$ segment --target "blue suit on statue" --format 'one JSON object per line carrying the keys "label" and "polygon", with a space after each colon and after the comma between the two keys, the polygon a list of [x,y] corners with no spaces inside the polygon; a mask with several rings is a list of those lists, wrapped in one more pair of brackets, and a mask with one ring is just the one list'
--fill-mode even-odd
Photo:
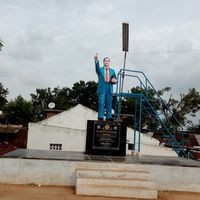
{"label": "blue suit on statue", "polygon": [[115,71],[111,68],[109,66],[109,80],[108,84],[105,80],[105,66],[101,67],[100,67],[98,59],[96,59],[95,62],[96,72],[98,76],[98,85],[97,89],[98,99],[98,119],[102,119],[104,116],[104,108],[106,108],[106,119],[112,119],[112,100],[113,88],[113,84],[111,80],[112,78],[116,78],[116,76]]}

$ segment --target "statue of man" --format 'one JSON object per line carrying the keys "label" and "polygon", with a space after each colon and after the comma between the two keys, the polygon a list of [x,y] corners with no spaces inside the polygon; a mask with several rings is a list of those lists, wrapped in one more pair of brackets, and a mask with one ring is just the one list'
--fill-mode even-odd
{"label": "statue of man", "polygon": [[95,62],[96,72],[98,76],[98,86],[97,90],[98,98],[98,119],[99,121],[103,121],[104,117],[104,108],[106,108],[106,120],[112,121],[112,100],[113,88],[113,84],[115,84],[117,83],[116,76],[114,69],[113,69],[109,67],[110,63],[110,59],[107,57],[104,58],[103,61],[104,66],[100,67],[100,66],[98,58],[98,53],[96,53],[95,57],[94,55]]}

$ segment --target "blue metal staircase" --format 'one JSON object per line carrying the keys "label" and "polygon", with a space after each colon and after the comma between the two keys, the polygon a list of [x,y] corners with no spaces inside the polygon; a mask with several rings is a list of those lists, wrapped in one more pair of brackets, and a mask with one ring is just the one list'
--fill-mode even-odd
{"label": "blue metal staircase", "polygon": [[[115,114],[118,120],[120,120],[121,114],[121,107],[122,99],[127,99],[129,98],[134,99],[135,113],[133,118],[134,138],[134,144],[136,144],[136,128],[139,132],[138,139],[138,147],[137,151],[140,151],[140,135],[142,127],[142,112],[148,113],[148,117],[154,120],[156,124],[159,129],[160,137],[165,141],[165,145],[170,146],[180,157],[184,157],[188,158],[189,155],[184,147],[183,132],[183,127],[174,115],[172,110],[168,107],[165,101],[161,98],[160,93],[156,91],[154,87],[143,72],[133,70],[121,69],[117,76],[118,84],[117,82],[116,94],[117,98],[115,110]],[[136,81],[140,88],[140,92],[123,92],[123,81],[127,79],[127,77],[132,79],[132,80]],[[148,91],[153,91],[153,96],[152,93]],[[134,150],[136,150],[135,145],[134,146]]]}

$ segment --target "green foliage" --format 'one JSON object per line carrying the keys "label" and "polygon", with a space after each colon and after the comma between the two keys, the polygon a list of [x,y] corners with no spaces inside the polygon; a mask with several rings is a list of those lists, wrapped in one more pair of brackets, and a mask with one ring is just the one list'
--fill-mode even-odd
{"label": "green foliage", "polygon": [[47,108],[48,103],[52,101],[53,101],[53,95],[50,88],[46,88],[48,89],[36,89],[36,94],[30,94],[32,99],[32,103],[36,114],[36,118],[37,120],[41,120],[44,116],[44,109]]}
{"label": "green foliage", "polygon": [[194,125],[192,122],[192,125],[188,127],[188,130],[191,132],[198,134],[200,134],[200,122],[199,120],[198,124]]}
{"label": "green foliage", "polygon": [[174,117],[175,116],[177,120],[181,123],[182,126],[188,126],[187,123],[187,118],[189,114],[191,117],[195,117],[197,112],[200,110],[200,95],[198,91],[194,88],[191,89],[190,88],[187,94],[181,94],[181,99],[179,100],[175,100],[177,99],[170,98],[167,104],[168,108],[169,106],[173,112],[173,116],[172,115],[170,115],[168,116],[171,122],[172,121],[178,128],[178,124]]}
{"label": "green foliage", "polygon": [[[130,116],[126,117],[126,121],[130,127],[133,127],[133,116],[134,116],[138,119],[139,119],[139,111],[140,107],[139,100],[137,100],[134,98],[124,98],[121,102],[121,113],[124,114],[128,115]],[[142,93],[146,95],[144,96],[147,96],[149,101],[153,106],[154,104],[154,109],[157,111],[159,111],[161,104],[158,97],[157,97],[156,93],[153,89],[149,88],[146,90],[138,86],[137,87],[133,87],[131,90],[131,93],[135,93],[138,94]],[[149,111],[146,109],[145,108],[149,106],[144,104],[146,103],[144,102],[143,101],[142,120],[142,127],[146,125],[147,125],[148,128],[152,130],[156,129],[157,126],[154,119],[151,117]],[[163,95],[165,91],[164,89],[158,94]],[[138,106],[136,107],[135,108],[135,103]],[[138,127],[138,124],[136,124],[136,127]],[[139,120],[137,120],[138,123]],[[135,115],[136,112],[136,117]]]}
{"label": "green foliage", "polygon": [[165,92],[169,92],[171,89],[171,87],[168,87],[168,86],[160,90],[157,91],[159,92],[157,92],[159,96],[162,96]]}
{"label": "green foliage", "polygon": [[48,105],[50,102],[54,102],[56,106],[55,105],[55,109],[63,110],[67,110],[68,109],[72,106],[71,93],[71,89],[66,87],[63,87],[61,90],[59,87],[55,87],[52,91],[51,88],[43,89],[36,89],[36,94],[31,94],[31,97],[34,108],[36,112],[36,119],[39,120],[43,119],[44,117],[45,112],[43,111],[46,109],[48,109]]}
{"label": "green foliage", "polygon": [[2,110],[4,106],[7,102],[7,96],[9,93],[7,87],[6,90],[1,82],[0,83],[0,110]]}
{"label": "green foliage", "polygon": [[197,92],[195,88],[192,88],[191,90],[190,88],[188,94],[184,95],[182,95],[182,98],[180,103],[180,107],[183,112],[183,114],[189,114],[191,116],[195,117],[197,112],[200,110],[200,95],[198,91]]}
{"label": "green foliage", "polygon": [[70,95],[72,90],[71,89],[67,87],[63,87],[62,89],[59,89],[59,87],[55,88],[54,88],[52,92],[53,98],[53,102],[54,102],[56,106],[55,108],[61,110],[66,110],[70,108],[71,106],[71,97]]}
{"label": "green foliage", "polygon": [[34,112],[32,103],[29,101],[24,100],[22,96],[18,96],[15,100],[12,100],[4,106],[4,115],[7,123],[12,124],[21,124],[26,126],[28,123],[28,122],[36,120],[35,119],[35,114]]}
{"label": "green foliage", "polygon": [[32,101],[34,108],[36,112],[36,120],[40,120],[44,118],[44,110],[48,108],[48,104],[53,101],[56,105],[54,109],[65,110],[66,110],[78,104],[81,104],[95,110],[97,110],[98,105],[97,104],[97,97],[96,93],[97,87],[97,83],[93,81],[89,81],[85,83],[85,81],[80,81],[75,83],[74,84],[72,88],[72,89],[65,87],[61,88],[57,87],[52,90],[50,89],[52,88],[42,89],[36,89],[36,94],[31,94]]}
{"label": "green foliage", "polygon": [[0,39],[0,52],[3,46],[3,43]]}
{"label": "green foliage", "polygon": [[97,96],[96,93],[97,87],[97,83],[93,81],[88,81],[86,84],[84,81],[80,81],[80,82],[75,83],[72,88],[71,95],[73,105],[81,104],[90,108],[94,110],[97,110],[98,106],[97,102],[98,102]]}
{"label": "green foliage", "polygon": [[[67,87],[60,88],[56,87],[52,90],[51,88],[41,89],[36,89],[36,93],[31,95],[31,101],[26,101],[20,95],[16,99],[9,102],[7,101],[8,89],[5,89],[1,82],[0,85],[0,110],[3,110],[3,115],[0,116],[0,123],[22,124],[27,125],[28,122],[33,121],[38,121],[43,119],[45,114],[44,110],[48,109],[48,105],[50,102],[54,102],[56,106],[54,109],[62,110],[66,110],[78,104],[81,104],[90,108],[97,111],[98,109],[98,98],[96,93],[97,87],[97,83],[93,81],[86,82],[81,80],[81,81],[74,83],[71,89]],[[183,126],[187,126],[187,119],[188,115],[195,117],[197,112],[200,110],[200,93],[193,88],[189,90],[187,94],[182,94],[180,100],[174,99],[171,94],[170,99],[161,101],[160,97],[171,90],[170,86],[156,92],[150,88],[146,90],[139,87],[133,87],[131,90],[132,93],[142,93],[146,95],[149,101],[157,112],[159,114],[161,113],[167,120],[164,122],[169,128],[173,123],[173,127],[178,127],[180,123],[177,123],[176,118]],[[121,102],[121,113],[128,115],[126,120],[129,126],[133,127],[133,117],[135,114],[135,99],[129,98],[124,98]],[[143,128],[146,125],[150,130],[155,131],[162,127],[158,122],[146,108],[144,108],[149,106],[143,102],[142,119],[142,124]],[[200,124],[195,125],[193,124],[188,127],[189,130],[194,130],[199,131]],[[137,108],[136,117],[139,118],[139,104],[137,104]],[[116,102],[116,96],[113,99],[113,108],[115,108]],[[172,112],[168,111],[167,107],[169,107]]]}
{"label": "green foliage", "polygon": [[[164,119],[162,124],[156,118],[152,112],[148,110],[148,105],[146,105],[146,102],[143,102],[142,119],[142,126],[145,126],[152,131],[155,131],[164,126],[172,128],[176,130],[180,126],[187,126],[187,115],[195,117],[197,112],[200,110],[200,96],[199,92],[194,89],[190,89],[186,95],[181,94],[181,99],[179,100],[172,98],[172,94],[167,101],[160,98],[165,92],[169,92],[171,89],[170,87],[166,87],[156,93],[155,91],[150,88],[146,90],[139,87],[133,87],[131,90],[132,93],[143,93],[147,98],[150,103],[161,119]],[[122,108],[121,109],[121,113],[125,114],[134,115],[135,111],[135,99],[126,98],[121,101]],[[129,126],[133,126],[133,118],[129,116],[127,120],[129,125]],[[136,118],[138,119],[139,115],[139,102],[137,106]]]}

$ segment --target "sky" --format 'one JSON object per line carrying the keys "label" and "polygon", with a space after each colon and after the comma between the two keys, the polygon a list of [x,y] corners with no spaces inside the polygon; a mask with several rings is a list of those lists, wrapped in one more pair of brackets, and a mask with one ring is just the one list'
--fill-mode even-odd
{"label": "sky", "polygon": [[[30,93],[35,93],[36,88],[72,87],[74,83],[80,80],[88,81],[92,80],[97,81],[97,76],[94,69],[94,56],[98,51],[101,64],[104,57],[108,56],[111,60],[111,66],[115,69],[116,73],[122,68],[124,55],[122,51],[122,22],[128,22],[130,31],[129,51],[127,57],[126,69],[139,70],[144,72],[156,89],[160,89],[166,86],[173,87],[171,92],[175,97],[182,93],[187,93],[189,89],[195,87],[198,91],[200,88],[200,51],[189,51],[186,50],[200,50],[200,0],[194,0],[79,0],[0,0],[0,37],[4,42],[4,46],[0,52],[0,81],[9,91],[8,99],[14,99],[20,94],[26,99],[30,99]],[[127,87],[136,85],[131,79],[126,79]],[[180,54],[175,51],[188,51]],[[150,54],[144,54],[144,52],[155,52]]]}

